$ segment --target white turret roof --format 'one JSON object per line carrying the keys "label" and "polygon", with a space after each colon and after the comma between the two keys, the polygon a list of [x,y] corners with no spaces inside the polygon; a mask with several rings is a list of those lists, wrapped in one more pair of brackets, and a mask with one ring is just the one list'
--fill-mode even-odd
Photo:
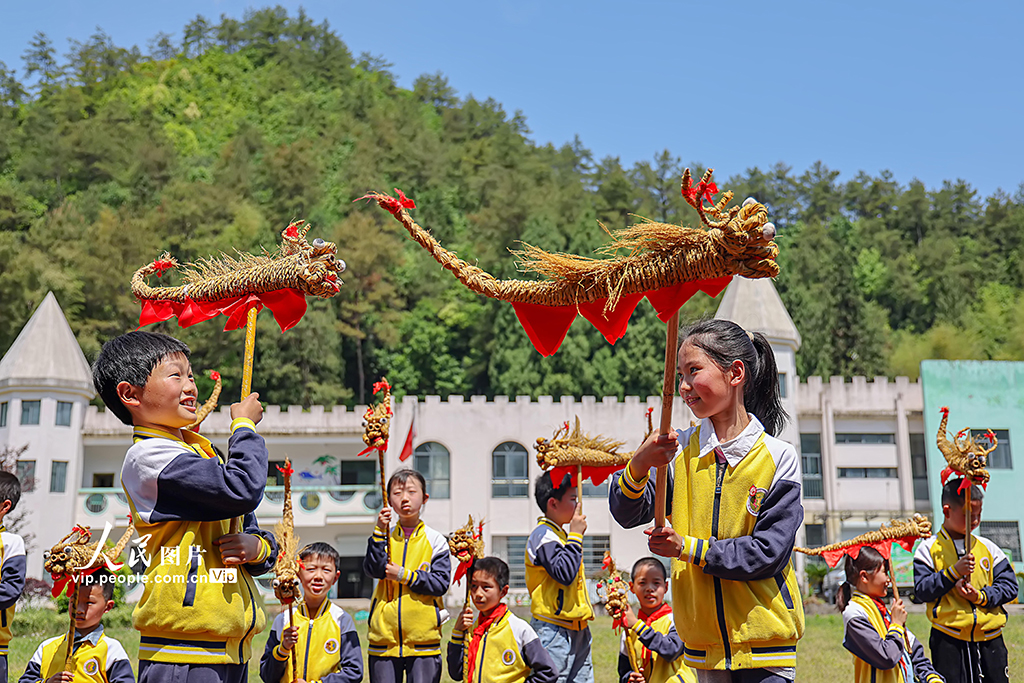
{"label": "white turret roof", "polygon": [[41,388],[58,387],[71,389],[86,393],[90,398],[94,393],[91,369],[53,293],[49,292],[22,330],[0,362],[0,390],[12,387]]}
{"label": "white turret roof", "polygon": [[721,319],[731,320],[750,332],[760,332],[766,336],[770,342],[792,346],[794,350],[799,348],[802,342],[800,335],[770,278],[749,279],[737,276],[732,279],[726,290],[715,317]]}

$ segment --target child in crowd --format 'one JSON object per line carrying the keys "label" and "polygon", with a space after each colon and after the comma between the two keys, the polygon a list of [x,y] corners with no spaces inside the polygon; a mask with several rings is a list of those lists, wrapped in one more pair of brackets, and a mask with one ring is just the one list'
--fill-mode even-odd
{"label": "child in crowd", "polygon": [[64,668],[67,655],[67,634],[43,641],[32,656],[18,683],[71,683],[75,681],[91,681],[99,683],[134,683],[135,679],[127,653],[119,641],[105,635],[101,619],[104,614],[114,608],[114,576],[105,568],[101,568],[83,577],[79,586],[77,604],[68,604],[69,610],[76,610],[75,615],[76,626],[72,651],[73,671],[65,673]]}
{"label": "child in crowd", "polygon": [[695,427],[662,436],[653,435],[636,451],[627,467],[614,479],[609,493],[612,516],[626,529],[653,521],[656,488],[649,469],[669,464],[667,485],[670,526],[645,530],[653,554],[683,560],[674,564],[672,582],[675,626],[684,645],[684,659],[702,683],[725,681],[776,683],[795,679],[796,645],[803,632],[804,614],[791,558],[797,532],[803,521],[798,455],[790,444],[776,438],[786,419],[779,394],[778,373],[771,347],[763,334],[750,334],[726,319],[700,321],[684,334],[678,357],[679,391],[687,406],[700,421]]}
{"label": "child in crowd", "polygon": [[[320,681],[324,683],[356,683],[363,680],[363,665],[358,635],[352,618],[342,609],[331,602],[327,596],[339,577],[340,555],[328,543],[318,542],[306,546],[299,553],[300,565],[298,576],[303,589],[303,601],[293,613],[294,626],[288,627],[288,611],[282,611],[274,620],[260,665],[260,677],[266,683],[291,683],[295,681]],[[291,672],[292,652],[296,652],[296,672]]]}
{"label": "child in crowd", "polygon": [[[479,617],[475,622],[472,608],[467,606],[454,628],[447,652],[448,675],[454,680],[476,683],[500,681],[504,683],[555,683],[557,675],[554,663],[532,627],[513,614],[502,601],[509,590],[509,567],[503,560],[493,557],[486,557],[475,561],[468,575],[473,604],[479,611]],[[468,657],[465,652],[467,634],[469,634]],[[467,671],[462,670],[467,661]]]}
{"label": "child in crowd", "polygon": [[15,605],[24,590],[26,574],[25,544],[21,536],[7,531],[3,524],[4,517],[15,509],[21,497],[21,486],[17,477],[12,473],[0,472],[0,681],[6,682],[8,678],[8,647],[11,640],[11,626],[15,611]]}
{"label": "child in crowd", "polygon": [[[971,549],[965,548],[967,521],[962,477],[947,481],[942,490],[941,499],[944,521],[938,534],[920,543],[913,558],[915,597],[927,603],[927,615],[932,624],[929,642],[933,662],[939,674],[949,683],[997,683],[1008,681],[1008,652],[1001,633],[1008,617],[1002,606],[1017,597],[1018,587],[1013,568],[1004,552],[990,540],[973,533]],[[970,522],[972,531],[980,524],[984,493],[979,486],[973,484]]]}
{"label": "child in crowd", "polygon": [[[583,568],[583,536],[588,524],[577,499],[577,487],[573,486],[570,475],[566,474],[558,487],[553,486],[550,473],[541,473],[535,483],[535,500],[544,514],[528,538],[525,561],[527,587],[531,597],[532,626],[538,635],[541,643],[551,656],[559,673],[558,683],[592,683],[594,679],[591,652],[591,635],[588,622],[594,618]],[[570,529],[568,534],[562,529],[567,523]]]}
{"label": "child in crowd", "polygon": [[[696,683],[696,675],[683,662],[683,645],[675,629],[672,613],[672,607],[664,602],[668,587],[668,578],[664,564],[655,557],[646,557],[636,561],[631,572],[630,588],[640,604],[639,619],[628,605],[623,617],[624,626],[631,631],[635,639],[628,638],[626,633],[622,634],[618,671],[621,683],[666,683],[670,680],[679,683]],[[633,659],[640,669],[639,673],[633,671],[630,656],[626,650],[633,647]]]}
{"label": "child in crowd", "polygon": [[856,559],[847,554],[845,560],[846,579],[836,596],[836,604],[843,613],[844,627],[844,647],[854,655],[854,683],[940,683],[944,683],[924,653],[924,647],[906,627],[907,613],[902,600],[895,600],[890,613],[883,601],[890,586],[886,560],[876,549],[866,546],[859,549]]}
{"label": "child in crowd", "polygon": [[[448,545],[444,536],[419,520],[422,506],[429,498],[423,476],[414,470],[402,469],[392,474],[387,485],[389,507],[384,507],[380,513],[364,559],[364,573],[378,581],[370,611],[368,636],[369,676],[371,683],[401,683],[404,675],[410,683],[438,683],[441,675],[441,624],[448,618],[442,600],[450,585],[451,564]],[[390,562],[386,554],[390,542]],[[398,515],[393,521],[392,507]]]}
{"label": "child in crowd", "polygon": [[[265,615],[256,598],[258,593],[253,577],[271,570],[278,549],[272,533],[260,530],[253,512],[260,503],[267,480],[268,455],[264,440],[255,430],[263,412],[256,393],[231,406],[232,421],[227,463],[218,458],[209,440],[185,428],[196,420],[197,394],[186,344],[167,336],[135,330],[105,343],[93,367],[94,385],[107,408],[126,424],[134,426],[133,443],[124,460],[121,478],[137,533],[145,540],[145,581],[143,593],[133,615],[134,627],[141,632],[139,683],[173,679],[185,683],[245,683],[252,638],[265,627]],[[231,518],[243,516],[241,533],[230,534]]]}

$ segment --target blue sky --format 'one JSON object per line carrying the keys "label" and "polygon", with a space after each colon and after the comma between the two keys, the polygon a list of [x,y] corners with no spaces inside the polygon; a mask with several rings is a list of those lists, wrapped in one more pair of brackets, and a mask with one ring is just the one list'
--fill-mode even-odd
{"label": "blue sky", "polygon": [[[1013,194],[1024,180],[1020,30],[1024,21],[1024,4],[1007,2],[752,2],[748,3],[511,1],[280,2],[292,12],[301,4],[315,22],[326,18],[356,56],[365,50],[388,60],[403,87],[423,73],[443,72],[460,95],[496,98],[508,111],[523,110],[535,141],[563,144],[577,135],[596,157],[617,156],[628,165],[667,149],[684,160],[714,166],[722,178],[753,166],[767,167],[781,161],[801,172],[818,159],[848,179],[861,170],[874,174],[888,168],[902,184],[916,177],[935,188],[945,179],[964,178],[986,196],[999,188]],[[180,37],[183,26],[198,13],[214,21],[223,13],[240,19],[251,3],[234,0],[180,0],[171,3],[38,0],[5,4],[0,29],[0,60],[22,71],[21,55],[35,31],[45,31],[64,52],[68,38],[84,40],[100,25],[119,44],[144,46],[160,30]]]}

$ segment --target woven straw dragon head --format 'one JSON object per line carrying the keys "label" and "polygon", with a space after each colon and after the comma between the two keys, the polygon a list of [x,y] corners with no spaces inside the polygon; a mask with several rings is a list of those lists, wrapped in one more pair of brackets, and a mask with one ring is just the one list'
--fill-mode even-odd
{"label": "woven straw dragon head", "polygon": [[339,274],[345,271],[346,265],[344,261],[337,258],[337,245],[321,238],[314,239],[312,243],[307,242],[306,235],[311,227],[306,221],[298,221],[289,225],[282,233],[281,256],[301,255],[300,263],[304,266],[298,276],[303,284],[299,287],[308,294],[323,298],[332,297],[340,291]]}
{"label": "woven straw dragon head", "polygon": [[937,436],[937,445],[949,465],[950,469],[962,475],[966,475],[973,483],[981,485],[987,484],[990,478],[987,468],[987,457],[998,447],[998,440],[992,430],[987,430],[983,438],[989,442],[989,448],[985,447],[981,441],[975,439],[970,430],[966,428],[959,431],[952,440],[949,439],[946,430],[949,409],[944,406],[941,410],[943,416]]}

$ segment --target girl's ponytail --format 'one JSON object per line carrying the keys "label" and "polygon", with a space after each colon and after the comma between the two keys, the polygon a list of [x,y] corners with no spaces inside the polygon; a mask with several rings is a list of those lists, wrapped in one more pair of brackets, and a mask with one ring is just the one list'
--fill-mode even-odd
{"label": "girl's ponytail", "polygon": [[750,377],[745,387],[744,400],[747,411],[756,415],[768,433],[774,436],[779,434],[787,422],[788,418],[781,401],[778,372],[773,350],[765,336],[757,331],[749,335],[755,351],[756,359],[754,367],[749,369]]}
{"label": "girl's ponytail", "polygon": [[844,581],[840,586],[835,597],[835,602],[836,606],[840,612],[844,611],[846,607],[850,602],[852,595],[852,586],[848,581]]}
{"label": "girl's ponytail", "polygon": [[779,386],[778,373],[773,351],[767,339],[760,333],[749,334],[734,322],[722,319],[709,319],[698,322],[686,331],[682,341],[688,341],[704,351],[721,369],[729,368],[735,360],[743,361],[748,376],[744,386],[744,404],[746,411],[757,417],[768,434],[776,436],[780,433],[788,418],[782,406]]}

